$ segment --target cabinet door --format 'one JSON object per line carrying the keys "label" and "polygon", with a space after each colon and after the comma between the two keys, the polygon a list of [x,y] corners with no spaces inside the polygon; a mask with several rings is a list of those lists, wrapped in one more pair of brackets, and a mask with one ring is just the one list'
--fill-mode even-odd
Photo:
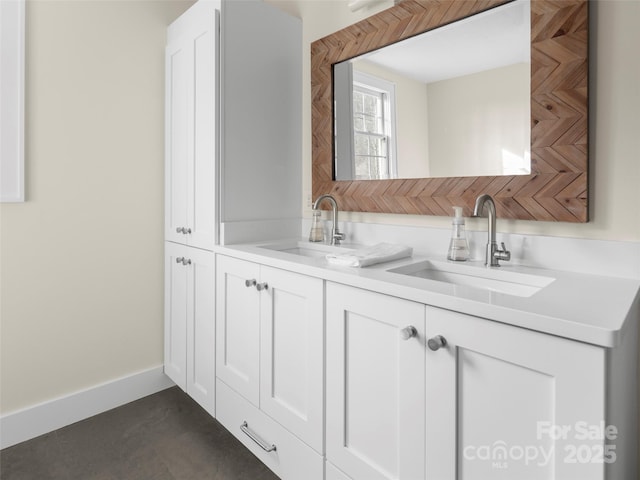
{"label": "cabinet door", "polygon": [[165,292],[164,299],[165,303],[164,348],[164,366],[165,374],[175,382],[181,388],[186,391],[186,384],[187,312],[188,286],[188,272],[181,260],[184,256],[185,247],[165,241]]}
{"label": "cabinet door", "polygon": [[[327,459],[352,478],[372,480],[382,479],[419,480],[425,479],[425,380],[424,305],[346,286],[329,283],[326,288],[327,330],[326,392],[327,410],[326,439]],[[400,333],[408,326],[414,326],[416,335],[404,340]]]}
{"label": "cabinet door", "polygon": [[259,278],[259,265],[253,263],[224,256],[217,256],[216,263],[216,376],[257,407],[259,407],[259,335],[260,293],[255,286]]}
{"label": "cabinet door", "polygon": [[188,227],[188,193],[189,189],[188,166],[192,157],[191,129],[193,128],[191,116],[193,64],[192,43],[190,37],[183,37],[167,45],[165,55],[165,80],[166,84],[165,103],[165,240],[186,244],[186,237],[181,230]]}
{"label": "cabinet door", "polygon": [[325,467],[325,480],[351,480],[342,472],[329,462],[327,460]]}
{"label": "cabinet door", "polygon": [[323,280],[268,267],[261,267],[261,281],[267,283],[268,288],[261,292],[261,363],[260,408],[266,413],[317,451],[322,453],[323,441],[323,366],[324,334]]}
{"label": "cabinet door", "polygon": [[187,264],[188,277],[187,326],[186,340],[187,348],[187,372],[186,385],[187,393],[199,403],[210,415],[215,416],[215,280],[214,253],[194,248],[185,248],[185,257]]}
{"label": "cabinet door", "polygon": [[442,335],[446,340],[446,346],[436,351],[427,350],[427,478],[468,480],[483,479],[572,479],[605,479],[602,459],[607,456],[603,440],[584,438],[584,429],[600,428],[605,417],[605,360],[604,349],[590,345],[435,308],[427,307],[427,336]]}
{"label": "cabinet door", "polygon": [[211,2],[201,2],[190,9],[169,27],[168,41],[166,49],[165,139],[165,239],[211,250],[217,238],[216,178],[218,134],[217,130],[218,28],[218,12]]}
{"label": "cabinet door", "polygon": [[217,122],[218,110],[217,99],[218,57],[218,11],[209,5],[204,18],[199,18],[199,28],[193,30],[193,98],[192,102],[193,108],[193,160],[189,164],[188,178],[190,187],[188,206],[188,219],[191,232],[187,237],[189,245],[211,250],[217,239],[217,211],[216,180],[218,131]]}

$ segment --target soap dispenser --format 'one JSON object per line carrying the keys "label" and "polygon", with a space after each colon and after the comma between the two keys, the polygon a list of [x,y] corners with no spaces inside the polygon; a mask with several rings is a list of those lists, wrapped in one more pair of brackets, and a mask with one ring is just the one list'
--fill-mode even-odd
{"label": "soap dispenser", "polygon": [[309,237],[309,242],[324,242],[324,231],[323,222],[321,218],[321,211],[318,209],[314,209],[312,212],[312,224]]}
{"label": "soap dispenser", "polygon": [[465,232],[465,221],[463,216],[462,218],[462,207],[454,206],[453,209],[455,213],[452,222],[452,235],[447,256],[448,260],[459,261],[465,261],[469,259],[469,247]]}

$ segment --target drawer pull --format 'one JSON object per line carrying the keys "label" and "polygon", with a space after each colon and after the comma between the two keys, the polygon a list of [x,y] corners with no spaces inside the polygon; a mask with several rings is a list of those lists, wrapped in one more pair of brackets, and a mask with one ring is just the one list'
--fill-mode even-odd
{"label": "drawer pull", "polygon": [[259,446],[266,452],[270,452],[278,450],[274,444],[269,445],[255,433],[250,430],[247,422],[245,420],[240,427],[241,430]]}

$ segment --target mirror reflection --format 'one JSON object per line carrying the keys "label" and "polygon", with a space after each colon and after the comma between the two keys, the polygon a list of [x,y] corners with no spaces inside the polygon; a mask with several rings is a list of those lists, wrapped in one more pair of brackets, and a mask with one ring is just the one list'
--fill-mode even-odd
{"label": "mirror reflection", "polygon": [[511,175],[530,174],[530,2],[525,0],[517,0],[510,3],[380,49],[333,66],[334,91],[335,149],[334,180],[345,180]]}

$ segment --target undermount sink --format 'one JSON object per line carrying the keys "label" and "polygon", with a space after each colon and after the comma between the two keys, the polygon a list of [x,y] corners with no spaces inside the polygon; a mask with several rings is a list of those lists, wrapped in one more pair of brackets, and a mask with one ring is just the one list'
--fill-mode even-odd
{"label": "undermount sink", "polygon": [[314,258],[319,258],[324,257],[329,253],[348,253],[354,249],[342,246],[334,246],[321,243],[316,243],[301,241],[292,241],[283,243],[260,245],[259,248],[263,248],[269,250],[273,250],[300,256]]}
{"label": "undermount sink", "polygon": [[555,279],[551,277],[508,271],[498,268],[490,268],[474,265],[427,260],[388,270],[388,272],[422,278],[445,283],[487,291],[523,297],[530,297],[552,283]]}

